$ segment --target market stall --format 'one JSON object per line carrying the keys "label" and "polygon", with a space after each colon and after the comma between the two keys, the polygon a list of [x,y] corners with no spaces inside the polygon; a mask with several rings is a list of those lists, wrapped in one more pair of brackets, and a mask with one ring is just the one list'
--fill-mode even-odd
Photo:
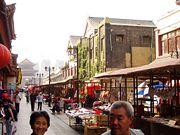
{"label": "market stall", "polygon": [[136,122],[136,128],[140,128],[144,133],[146,135],[161,135],[159,134],[168,135],[170,134],[175,135],[179,135],[180,131],[180,127],[179,118],[173,119],[168,118],[164,119],[166,118],[161,118],[151,117],[147,118],[145,117],[146,118],[136,119],[135,124]]}
{"label": "market stall", "polygon": [[89,135],[93,134],[95,135],[99,135],[103,133],[107,130],[108,122],[108,116],[104,114],[101,113],[101,114],[98,113],[92,109],[80,108],[76,108],[72,110],[68,110],[67,109],[66,114],[69,119],[69,125],[77,130],[79,126],[83,131],[84,129],[84,135]]}
{"label": "market stall", "polygon": [[[102,86],[109,86],[109,91],[112,91],[116,89],[115,87],[119,86],[119,90],[120,100],[127,100],[132,103],[135,110],[135,120],[139,119],[143,121],[144,129],[146,129],[142,131],[148,131],[152,126],[152,121],[145,119],[140,118],[149,118],[151,115],[151,118],[160,118],[164,120],[168,118],[169,121],[176,119],[179,120],[180,112],[180,59],[169,57],[165,58],[161,58],[157,59],[153,62],[147,65],[135,68],[120,69],[120,70],[104,73],[98,76],[101,80],[111,80]],[[166,115],[161,115],[160,111],[162,107],[161,108],[164,99],[167,105],[166,110],[168,110]],[[161,126],[157,129],[161,129],[163,133],[167,132],[167,128],[163,128],[164,126],[168,126],[154,120],[153,122]],[[179,129],[179,125],[177,124],[170,127],[176,132],[174,134],[180,133],[174,129]],[[138,86],[148,79],[148,84],[144,86],[140,90]],[[137,126],[143,124],[137,124],[137,120],[134,124],[134,128],[142,128]],[[153,129],[153,135],[160,133],[158,130]],[[123,93],[126,98],[122,99]],[[114,83],[118,82],[119,84]]]}

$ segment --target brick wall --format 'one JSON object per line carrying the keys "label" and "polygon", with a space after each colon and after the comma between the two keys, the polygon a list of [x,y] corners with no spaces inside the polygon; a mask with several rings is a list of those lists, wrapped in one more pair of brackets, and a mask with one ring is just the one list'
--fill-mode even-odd
{"label": "brick wall", "polygon": [[[108,25],[107,23],[106,28],[106,68],[124,68],[128,67],[139,66],[150,63],[155,57],[154,47],[155,45],[153,28],[145,27],[126,26],[112,25]],[[145,54],[143,60],[141,57],[136,57],[136,52],[134,52],[135,51],[137,51],[137,55],[142,52],[140,51],[146,51],[141,53],[143,54],[141,55]],[[133,63],[134,59],[136,62],[136,64]],[[153,36],[153,40],[151,40],[152,35]],[[132,51],[133,51],[133,55],[132,56]],[[150,49],[152,46],[152,50]],[[152,57],[151,59],[151,55],[152,53]]]}

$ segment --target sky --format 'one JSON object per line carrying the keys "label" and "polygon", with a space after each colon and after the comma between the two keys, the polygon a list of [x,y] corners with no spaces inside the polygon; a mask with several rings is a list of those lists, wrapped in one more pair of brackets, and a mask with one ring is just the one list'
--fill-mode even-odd
{"label": "sky", "polygon": [[154,22],[163,15],[172,10],[178,7],[175,3],[176,0],[5,0],[6,4],[16,3],[16,10],[14,16],[14,20],[15,32],[17,39],[12,41],[12,52],[18,55],[18,62],[20,62],[27,58],[31,61],[36,63],[40,63],[44,59],[49,59],[52,63],[58,60],[67,61],[67,53],[66,51],[70,35],[83,36],[84,30],[85,32],[86,21],[89,16],[96,17],[105,17],[127,19],[154,20]]}

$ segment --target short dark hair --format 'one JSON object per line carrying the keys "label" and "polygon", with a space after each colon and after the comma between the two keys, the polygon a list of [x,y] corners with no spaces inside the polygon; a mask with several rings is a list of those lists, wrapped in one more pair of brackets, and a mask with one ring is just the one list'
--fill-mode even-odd
{"label": "short dark hair", "polygon": [[111,105],[110,110],[111,111],[114,109],[124,108],[126,110],[128,118],[129,117],[133,117],[134,115],[134,108],[133,107],[129,102],[125,101],[117,101],[115,102]]}
{"label": "short dark hair", "polygon": [[32,128],[37,118],[42,117],[43,117],[47,120],[48,128],[50,125],[50,118],[47,112],[45,111],[36,111],[32,113],[30,117],[30,123],[29,121],[31,128]]}

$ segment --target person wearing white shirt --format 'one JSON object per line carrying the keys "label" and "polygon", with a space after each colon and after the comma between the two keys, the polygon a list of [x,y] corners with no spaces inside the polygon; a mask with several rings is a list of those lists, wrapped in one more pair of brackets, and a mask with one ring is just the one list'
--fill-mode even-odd
{"label": "person wearing white shirt", "polygon": [[134,129],[130,128],[130,126],[132,123],[134,115],[134,109],[132,105],[129,102],[125,101],[117,101],[113,103],[110,108],[110,130],[102,134],[103,135],[144,135],[144,133],[139,129]]}
{"label": "person wearing white shirt", "polygon": [[21,99],[21,97],[19,91],[17,91],[15,95],[15,106],[17,113],[19,113],[19,109],[20,111],[19,107]]}
{"label": "person wearing white shirt", "polygon": [[38,93],[40,94],[37,96],[38,105],[38,109],[36,109],[41,111],[42,109],[43,96],[42,93]]}

